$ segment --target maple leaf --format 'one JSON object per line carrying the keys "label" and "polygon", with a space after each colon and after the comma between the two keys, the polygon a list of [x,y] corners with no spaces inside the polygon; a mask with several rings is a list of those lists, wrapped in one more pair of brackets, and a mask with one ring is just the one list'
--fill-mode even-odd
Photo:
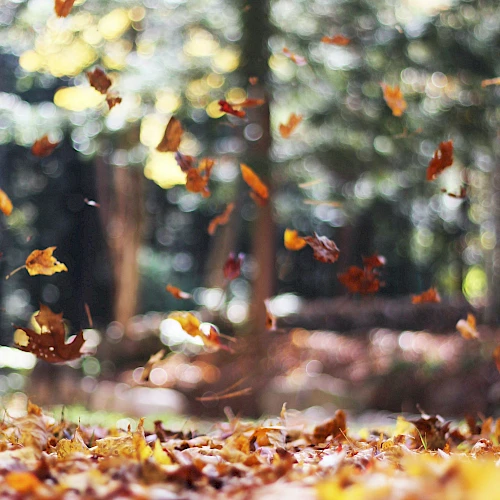
{"label": "maple leaf", "polygon": [[181,169],[182,172],[187,173],[190,169],[195,168],[195,164],[196,160],[195,158],[189,155],[185,155],[177,151],[175,154],[175,159],[177,163]]}
{"label": "maple leaf", "polygon": [[106,98],[106,101],[108,105],[108,108],[111,109],[122,102],[122,98],[118,96],[109,96],[109,94]]}
{"label": "maple leaf", "polygon": [[166,287],[166,291],[170,293],[173,296],[178,299],[188,299],[193,298],[191,294],[187,293],[176,287],[169,284]]}
{"label": "maple leaf", "polygon": [[419,295],[412,295],[412,304],[427,303],[438,303],[442,301],[435,287],[432,287],[425,291]]}
{"label": "maple leaf", "polygon": [[5,279],[9,279],[12,275],[25,268],[26,268],[30,276],[39,275],[45,275],[49,276],[59,272],[68,271],[67,267],[62,263],[57,261],[52,255],[54,251],[57,247],[49,247],[43,250],[33,250],[27,258],[24,265],[17,268],[10,273]]}
{"label": "maple leaf", "polygon": [[493,85],[500,85],[500,77],[495,77],[497,78],[490,79],[486,79],[481,82],[481,87],[485,87]]}
{"label": "maple leaf", "polygon": [[75,2],[75,0],[55,0],[55,2],[54,9],[57,16],[62,17],[67,17],[71,11]]}
{"label": "maple leaf", "polygon": [[58,142],[54,143],[50,142],[48,135],[44,135],[44,136],[38,139],[34,143],[31,148],[31,152],[34,156],[41,157],[45,157],[50,155],[58,145]]}
{"label": "maple leaf", "polygon": [[[40,328],[40,334],[28,328],[16,327],[17,329],[14,339],[16,346],[21,350],[32,353],[41,359],[50,363],[56,363],[69,361],[77,359],[83,355],[80,351],[85,341],[82,330],[68,343],[66,343],[66,336],[62,313],[56,314],[51,311],[46,305],[40,304],[40,312],[34,317]],[[24,334],[18,332],[24,332]]]}
{"label": "maple leaf", "polygon": [[475,339],[479,338],[479,333],[476,328],[476,319],[474,315],[468,312],[467,320],[461,319],[456,323],[456,328],[464,339],[468,340]]}
{"label": "maple leaf", "polygon": [[224,277],[228,280],[233,280],[239,276],[241,272],[241,266],[243,262],[244,258],[244,254],[240,252],[236,258],[235,253],[231,252],[228,257],[223,267],[223,271]]}
{"label": "maple leaf", "polygon": [[91,86],[99,92],[105,95],[112,84],[111,80],[103,70],[97,67],[91,72],[86,73],[88,79]]}
{"label": "maple leaf", "polygon": [[291,51],[286,47],[284,47],[283,50],[283,54],[298,66],[303,66],[307,64],[307,59],[302,56],[296,54]]}
{"label": "maple leaf", "polygon": [[345,46],[351,43],[351,39],[339,34],[338,34],[331,37],[327,36],[323,36],[321,39],[322,44],[323,43],[341,46]]}
{"label": "maple leaf", "polygon": [[163,138],[161,140],[156,149],[160,152],[177,152],[179,146],[184,132],[182,126],[181,122],[176,118],[172,116],[169,121],[166,127]]}
{"label": "maple leaf", "polygon": [[325,263],[333,263],[337,261],[339,257],[340,252],[334,241],[330,240],[325,236],[320,236],[316,233],[314,233],[314,236],[308,236],[303,238],[309,246],[313,249],[313,256],[315,259]]}
{"label": "maple leaf", "polygon": [[210,196],[210,191],[208,188],[208,184],[214,163],[214,161],[204,157],[197,168],[189,168],[186,177],[186,189],[191,192],[197,193],[201,193],[205,198]]}
{"label": "maple leaf", "polygon": [[228,223],[231,215],[234,209],[235,205],[231,201],[226,207],[223,213],[213,218],[210,222],[208,228],[208,234],[212,236],[215,232],[218,226],[224,225]]}
{"label": "maple leaf", "polygon": [[350,293],[359,293],[364,295],[378,292],[380,288],[381,284],[378,273],[370,268],[362,268],[355,266],[350,266],[346,272],[338,275],[339,281],[347,288]]}
{"label": "maple leaf", "polygon": [[269,191],[267,187],[252,169],[248,166],[242,163],[240,167],[243,179],[246,183],[253,191],[249,194],[252,198],[258,205],[263,206],[267,203],[269,195]]}
{"label": "maple leaf", "polygon": [[229,114],[233,115],[237,117],[242,118],[246,115],[245,111],[241,110],[234,109],[234,107],[225,100],[219,100],[218,102],[220,109],[220,111]]}
{"label": "maple leaf", "polygon": [[453,164],[453,141],[452,140],[440,143],[438,149],[434,153],[433,157],[430,161],[427,169],[426,176],[426,181],[431,181],[436,179],[438,175],[442,173],[442,171]]}
{"label": "maple leaf", "polygon": [[4,215],[9,216],[11,215],[13,209],[13,205],[10,199],[6,193],[1,189],[0,190],[0,211],[4,213]]}
{"label": "maple leaf", "polygon": [[399,86],[395,86],[393,87],[381,82],[381,86],[383,90],[383,96],[386,103],[392,111],[393,115],[398,117],[402,116],[407,107],[407,104],[405,100],[402,92]]}
{"label": "maple leaf", "polygon": [[301,122],[303,117],[294,113],[289,116],[287,123],[279,125],[279,132],[281,136],[286,139],[289,138],[294,131]]}
{"label": "maple leaf", "polygon": [[385,257],[378,255],[374,254],[374,255],[368,257],[364,257],[363,260],[363,264],[365,268],[370,269],[381,267],[382,267],[386,264],[386,260]]}
{"label": "maple leaf", "polygon": [[300,250],[305,247],[307,243],[304,238],[298,235],[298,231],[290,229],[285,229],[284,236],[284,244],[285,248],[292,251],[296,251]]}

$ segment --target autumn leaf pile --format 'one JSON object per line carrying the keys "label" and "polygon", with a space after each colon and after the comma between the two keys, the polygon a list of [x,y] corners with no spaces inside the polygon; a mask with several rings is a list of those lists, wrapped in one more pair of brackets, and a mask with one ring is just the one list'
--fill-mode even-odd
{"label": "autumn leaf pile", "polygon": [[135,430],[86,426],[52,418],[35,405],[28,402],[27,414],[13,418],[7,414],[0,424],[0,497],[5,499],[114,498],[146,499],[151,498],[202,498],[263,499],[292,494],[294,498],[327,500],[384,499],[500,499],[497,487],[500,473],[496,463],[500,457],[500,421],[491,418],[478,420],[470,416],[460,425],[445,421],[438,415],[422,415],[412,418],[399,416],[391,428],[350,430],[344,411],[339,410],[328,420],[315,426],[309,426],[301,413],[283,409],[279,417],[259,422],[245,422],[229,414],[227,422],[216,424],[211,432],[204,434],[168,430],[160,420],[149,430],[141,418]]}

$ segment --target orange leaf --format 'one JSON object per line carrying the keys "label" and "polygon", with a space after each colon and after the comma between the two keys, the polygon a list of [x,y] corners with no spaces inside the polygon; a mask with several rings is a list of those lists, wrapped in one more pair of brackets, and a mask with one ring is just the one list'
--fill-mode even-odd
{"label": "orange leaf", "polygon": [[177,151],[181,141],[183,133],[183,130],[181,122],[173,116],[169,119],[164,135],[161,141],[158,145],[156,149],[160,152],[175,152]]}
{"label": "orange leaf", "polygon": [[374,255],[368,257],[364,257],[363,260],[363,264],[365,268],[370,269],[381,267],[385,265],[386,261],[385,257],[378,255],[374,254]]}
{"label": "orange leaf", "polygon": [[193,298],[191,294],[187,293],[176,287],[169,284],[166,287],[166,291],[170,293],[173,296],[178,299],[188,299]]}
{"label": "orange leaf", "polygon": [[379,279],[378,273],[370,268],[362,268],[355,266],[351,266],[346,272],[338,275],[339,281],[352,293],[369,294],[378,292],[382,284]]}
{"label": "orange leaf", "polygon": [[[30,352],[47,362],[52,363],[66,362],[80,358],[84,354],[80,352],[81,348],[85,342],[82,331],[75,335],[71,342],[66,343],[65,327],[62,317],[62,313],[58,314],[53,313],[47,306],[41,304],[39,313],[35,316],[35,320],[40,327],[40,334],[28,328],[19,328],[15,335],[14,340],[18,348],[23,351]],[[25,333],[20,336],[18,334],[19,330]]]}
{"label": "orange leaf", "polygon": [[474,315],[468,312],[467,320],[460,319],[455,326],[463,338],[467,340],[475,339],[479,338],[479,333],[476,328],[476,319]]}
{"label": "orange leaf", "polygon": [[225,278],[229,280],[233,280],[239,276],[241,272],[241,266],[243,262],[244,258],[244,254],[240,252],[236,258],[235,253],[231,252],[228,257],[223,267],[223,273]]}
{"label": "orange leaf", "polygon": [[41,157],[45,157],[50,155],[59,143],[51,143],[47,135],[45,135],[39,139],[35,141],[31,148],[31,152],[34,156]]}
{"label": "orange leaf", "polygon": [[108,108],[111,109],[122,102],[122,98],[118,96],[107,96],[106,99],[107,105],[108,103]]}
{"label": "orange leaf", "polygon": [[111,80],[106,74],[103,70],[97,67],[91,72],[87,72],[86,74],[90,84],[95,89],[102,94],[106,94],[109,88],[112,84]]}
{"label": "orange leaf", "polygon": [[435,180],[442,172],[442,171],[453,164],[453,141],[452,140],[440,143],[438,149],[434,153],[433,157],[429,163],[426,174],[426,180],[429,181]]}
{"label": "orange leaf", "polygon": [[237,106],[243,108],[251,108],[260,106],[264,104],[265,100],[264,99],[252,98],[247,98],[242,102],[236,105]]}
{"label": "orange leaf", "polygon": [[343,46],[350,44],[351,40],[343,35],[338,34],[331,37],[327,36],[323,36],[321,40],[322,43]]}
{"label": "orange leaf", "polygon": [[494,360],[498,371],[500,372],[500,345],[499,345],[494,349],[493,354],[493,358]]}
{"label": "orange leaf", "polygon": [[196,168],[195,163],[196,159],[193,157],[189,155],[184,155],[178,151],[175,154],[175,159],[180,168],[181,168],[182,172],[186,173],[192,168]]}
{"label": "orange leaf", "polygon": [[252,190],[253,191],[250,196],[253,198],[256,203],[262,206],[266,204],[269,196],[269,192],[267,187],[255,173],[251,168],[246,165],[242,163],[240,167],[243,179]]}
{"label": "orange leaf", "polygon": [[495,77],[497,78],[483,80],[481,83],[481,87],[485,88],[484,87],[492,85],[500,85],[500,77]]}
{"label": "orange leaf", "polygon": [[223,213],[213,218],[210,222],[208,227],[208,231],[209,235],[213,235],[215,232],[218,226],[227,224],[234,209],[234,203],[229,203]]}
{"label": "orange leaf", "polygon": [[380,83],[383,90],[383,96],[385,101],[391,110],[393,115],[399,117],[403,114],[407,107],[407,104],[405,100],[402,92],[398,86],[393,87],[385,84],[386,83]]}
{"label": "orange leaf", "polygon": [[252,76],[251,78],[250,76],[248,80],[251,85],[254,86],[258,83],[259,79],[258,77]]}
{"label": "orange leaf", "polygon": [[288,122],[285,124],[279,124],[279,132],[282,137],[286,139],[289,138],[294,131],[301,122],[303,117],[294,113],[289,116]]}
{"label": "orange leaf", "polygon": [[9,487],[13,489],[19,494],[33,494],[38,487],[42,485],[41,481],[31,472],[9,472],[4,478],[6,483]]}
{"label": "orange leaf", "polygon": [[186,181],[186,189],[191,192],[200,193],[206,198],[210,196],[210,191],[208,188],[208,184],[210,177],[212,168],[214,164],[214,161],[210,159],[205,158],[201,160],[198,168],[189,168],[187,172]]}
{"label": "orange leaf", "polygon": [[229,114],[242,118],[245,117],[246,113],[244,111],[240,110],[234,109],[234,107],[226,101],[224,100],[219,100],[218,103],[220,107],[220,111]]}
{"label": "orange leaf", "polygon": [[30,276],[39,275],[52,275],[59,272],[68,271],[66,265],[57,261],[52,255],[56,247],[49,247],[43,250],[35,250],[27,257],[25,264],[27,270]]}
{"label": "orange leaf", "polygon": [[325,236],[320,236],[315,233],[314,232],[314,236],[310,236],[304,237],[304,241],[313,249],[313,256],[315,259],[325,263],[333,263],[337,261],[339,257],[340,252],[334,241],[330,240]]}
{"label": "orange leaf", "polygon": [[427,303],[438,303],[442,301],[438,293],[436,288],[432,287],[419,295],[412,295],[412,304]]}
{"label": "orange leaf", "polygon": [[62,17],[67,17],[71,11],[75,0],[55,0],[55,4],[54,9],[57,16]]}
{"label": "orange leaf", "polygon": [[303,238],[298,235],[298,231],[290,229],[285,229],[284,236],[284,244],[285,248],[292,251],[296,251],[300,250],[305,247],[307,243],[304,238]]}
{"label": "orange leaf", "polygon": [[270,331],[275,331],[277,328],[277,320],[275,316],[271,313],[270,308],[270,302],[267,298],[264,302],[266,310],[266,329]]}
{"label": "orange leaf", "polygon": [[1,189],[0,190],[0,211],[4,213],[7,217],[11,215],[13,209],[13,205],[10,199],[6,193]]}
{"label": "orange leaf", "polygon": [[298,66],[303,66],[307,64],[307,60],[302,56],[296,54],[292,52],[286,47],[284,47],[283,50],[284,55],[287,57]]}

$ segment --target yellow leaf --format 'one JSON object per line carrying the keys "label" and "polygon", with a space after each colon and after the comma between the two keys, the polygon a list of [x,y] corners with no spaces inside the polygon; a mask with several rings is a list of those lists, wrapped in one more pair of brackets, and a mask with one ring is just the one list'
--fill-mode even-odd
{"label": "yellow leaf", "polygon": [[13,205],[10,199],[6,193],[1,189],[0,190],[0,211],[4,213],[7,217],[8,216],[10,215],[13,209]]}
{"label": "yellow leaf", "polygon": [[66,265],[56,260],[52,255],[56,247],[49,247],[44,250],[35,250],[27,257],[25,265],[30,276],[39,275],[52,275],[59,272],[68,271]]}
{"label": "yellow leaf", "polygon": [[292,251],[296,251],[300,250],[306,246],[307,242],[303,238],[299,236],[297,231],[290,229],[286,229],[284,233],[284,244],[285,248]]}

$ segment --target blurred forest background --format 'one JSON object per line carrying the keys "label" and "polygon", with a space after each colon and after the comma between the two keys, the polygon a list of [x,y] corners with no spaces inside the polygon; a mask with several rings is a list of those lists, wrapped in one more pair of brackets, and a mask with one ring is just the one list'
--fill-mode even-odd
{"label": "blurred forest background", "polygon": [[[267,352],[270,333],[261,331],[265,315],[264,298],[275,297],[270,304],[281,326],[346,331],[366,328],[372,348],[379,349],[383,367],[394,362],[396,346],[403,353],[397,368],[435,346],[428,334],[410,332],[426,349],[413,348],[406,359],[402,329],[449,331],[466,311],[475,308],[484,322],[495,326],[500,308],[500,255],[495,242],[500,230],[499,86],[481,87],[481,81],[499,76],[500,6],[496,0],[143,0],[77,0],[69,18],[56,18],[52,0],[0,0],[0,184],[16,206],[12,216],[0,219],[0,276],[21,265],[31,251],[57,245],[56,256],[70,272],[36,277],[21,272],[1,282],[0,345],[11,345],[14,324],[25,326],[41,301],[68,318],[73,332],[84,327],[99,352],[66,369],[83,375],[82,391],[91,395],[100,379],[113,378],[120,369],[139,365],[163,343],[177,356],[172,373],[187,387],[216,379],[209,356],[196,365],[178,361],[202,348],[173,340],[162,328],[166,311],[199,308],[226,333],[240,335],[253,355],[283,357],[274,372],[297,378],[292,360],[301,356],[285,350],[310,344],[305,330]],[[180,149],[183,154],[216,158],[209,199],[185,190],[185,179],[172,154],[155,151],[171,115],[180,119],[186,131]],[[349,298],[336,276],[374,252],[385,256],[384,285],[376,299]],[[291,253],[283,247],[283,230],[288,227],[333,238],[342,254],[334,265],[313,261],[311,249]],[[339,373],[348,365],[351,379],[360,382],[369,371],[355,364],[370,353],[356,339],[331,336],[314,345],[323,350],[336,339],[345,347],[331,346]],[[239,162],[248,164],[271,186],[271,204],[260,209],[248,196],[239,173]],[[104,97],[89,86],[85,73],[97,66],[107,70],[123,102],[108,112]],[[0,352],[0,392],[20,390],[25,384],[22,359],[18,367],[10,349]],[[439,142],[454,140],[454,165],[435,182],[425,182],[425,170]],[[245,121],[219,112],[218,99],[241,103],[246,97],[266,98],[266,105],[249,110]],[[381,82],[401,86],[409,107],[401,118],[394,117],[382,98]],[[224,296],[222,267],[230,251],[246,253],[242,276],[231,282]],[[443,299],[442,305],[422,306],[416,313],[408,297],[436,285]],[[207,223],[232,200],[237,204],[231,221],[210,238]],[[44,160],[31,155],[29,147],[44,134],[62,144]],[[305,116],[299,130],[289,139],[282,139],[277,128],[292,112]],[[374,392],[362,404],[400,410],[401,401]],[[186,307],[164,291],[168,282],[194,294]],[[314,378],[327,369],[328,362],[317,357],[301,371]],[[353,40],[346,47],[320,43],[321,37],[341,34]],[[463,348],[443,338],[442,364]],[[330,393],[349,393],[330,369]],[[454,199],[440,191],[458,192],[463,182],[469,184],[467,199]],[[300,67],[282,53],[285,46],[308,61]],[[170,388],[168,369],[156,385]],[[91,312],[95,330],[90,329],[85,303]],[[243,362],[233,377],[245,376]],[[459,381],[449,393],[458,397]],[[489,385],[492,373],[479,379]],[[133,382],[124,378],[122,388]]]}

